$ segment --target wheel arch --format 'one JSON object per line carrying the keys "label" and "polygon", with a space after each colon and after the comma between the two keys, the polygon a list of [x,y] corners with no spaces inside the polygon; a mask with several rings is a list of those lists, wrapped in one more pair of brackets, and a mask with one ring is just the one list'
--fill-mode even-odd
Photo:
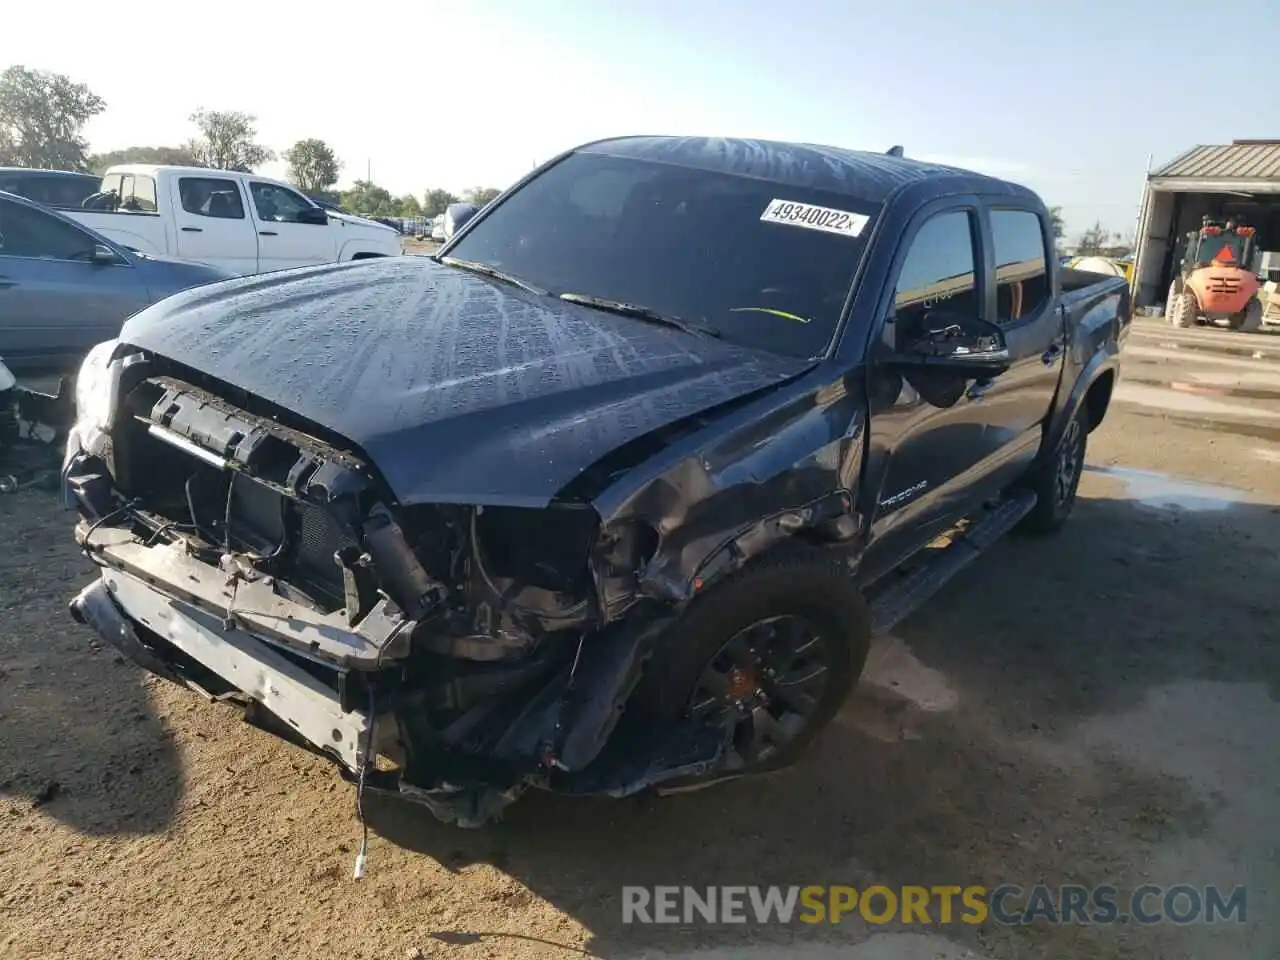
{"label": "wheel arch", "polygon": [[1103,370],[1090,384],[1085,393],[1083,403],[1086,415],[1086,427],[1091,434],[1102,422],[1109,408],[1116,380],[1116,369],[1112,367]]}

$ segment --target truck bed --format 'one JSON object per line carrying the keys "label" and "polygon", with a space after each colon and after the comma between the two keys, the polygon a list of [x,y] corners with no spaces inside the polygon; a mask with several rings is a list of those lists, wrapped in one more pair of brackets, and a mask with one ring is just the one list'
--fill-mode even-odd
{"label": "truck bed", "polygon": [[166,221],[159,213],[128,211],[114,211],[75,209],[63,209],[59,212],[98,232],[114,242],[151,256],[166,256],[169,248]]}
{"label": "truck bed", "polygon": [[1064,294],[1071,293],[1104,281],[1119,281],[1124,284],[1123,278],[1107,274],[1099,273],[1068,267],[1061,267],[1058,272],[1060,288]]}

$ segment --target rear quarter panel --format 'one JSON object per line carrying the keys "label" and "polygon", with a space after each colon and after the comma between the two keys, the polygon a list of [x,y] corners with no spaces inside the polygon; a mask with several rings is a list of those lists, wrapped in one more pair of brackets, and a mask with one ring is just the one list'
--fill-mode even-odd
{"label": "rear quarter panel", "polygon": [[1073,280],[1096,276],[1096,282],[1058,294],[1058,308],[1065,314],[1066,356],[1061,380],[1041,452],[1052,450],[1066,425],[1079,410],[1091,386],[1105,375],[1118,378],[1121,351],[1129,333],[1131,321],[1131,295],[1129,286],[1122,277],[1077,274]]}
{"label": "rear quarter panel", "polygon": [[391,237],[386,240],[369,236],[361,237],[357,236],[353,238],[341,238],[337,262],[347,262],[361,254],[383,256],[397,256],[403,251],[396,237]]}

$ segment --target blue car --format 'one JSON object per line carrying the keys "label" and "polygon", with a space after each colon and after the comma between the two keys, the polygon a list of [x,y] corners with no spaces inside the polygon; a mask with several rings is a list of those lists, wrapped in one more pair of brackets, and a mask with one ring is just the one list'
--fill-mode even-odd
{"label": "blue car", "polygon": [[42,205],[10,193],[0,192],[0,354],[10,369],[17,371],[73,369],[94,345],[117,335],[125,319],[147,306],[183,289],[229,278],[230,274],[208,265],[148,257],[113,242],[94,231]]}

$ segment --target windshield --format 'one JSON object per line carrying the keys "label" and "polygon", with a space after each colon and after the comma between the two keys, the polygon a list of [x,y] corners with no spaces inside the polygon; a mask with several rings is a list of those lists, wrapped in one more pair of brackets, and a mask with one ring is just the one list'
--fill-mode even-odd
{"label": "windshield", "polygon": [[1243,255],[1244,239],[1236,235],[1220,234],[1218,235],[1200,236],[1196,253],[1196,263],[1205,263],[1217,259],[1224,248],[1229,248],[1232,254],[1231,259],[1239,264]]}
{"label": "windshield", "polygon": [[449,256],[488,264],[556,295],[570,293],[633,304],[713,330],[729,341],[803,359],[823,353],[832,338],[877,207],[842,195],[787,187],[768,181],[641,160],[575,153],[547,170],[505,199],[448,251]]}

